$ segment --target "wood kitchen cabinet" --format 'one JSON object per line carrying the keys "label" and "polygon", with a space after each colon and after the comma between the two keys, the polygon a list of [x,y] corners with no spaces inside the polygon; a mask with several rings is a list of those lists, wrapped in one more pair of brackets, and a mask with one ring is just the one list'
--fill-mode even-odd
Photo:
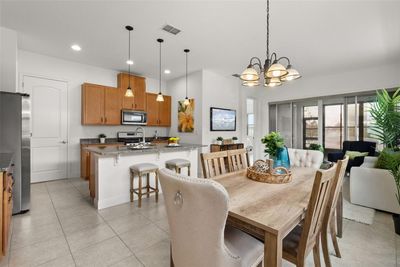
{"label": "wood kitchen cabinet", "polygon": [[82,85],[82,125],[120,125],[121,107],[121,102],[120,91],[116,88],[93,84],[86,83]]}
{"label": "wood kitchen cabinet", "polygon": [[156,102],[157,94],[151,93],[146,93],[146,102],[147,122],[147,126],[158,126],[167,127],[171,126],[171,97],[169,96],[164,95],[164,101],[162,102]]}
{"label": "wood kitchen cabinet", "polygon": [[[146,109],[146,85],[145,78],[124,73],[120,73],[118,76],[118,88],[119,88],[122,101],[122,109],[140,110],[143,111]],[[129,85],[129,81],[130,80],[132,89],[135,97],[125,97],[125,92]]]}
{"label": "wood kitchen cabinet", "polygon": [[0,205],[0,235],[1,239],[0,246],[0,257],[6,255],[8,250],[9,246],[11,231],[11,220],[13,205],[12,193],[13,191],[13,179],[11,173],[4,172],[0,172],[0,191],[1,195],[0,200],[1,204]]}

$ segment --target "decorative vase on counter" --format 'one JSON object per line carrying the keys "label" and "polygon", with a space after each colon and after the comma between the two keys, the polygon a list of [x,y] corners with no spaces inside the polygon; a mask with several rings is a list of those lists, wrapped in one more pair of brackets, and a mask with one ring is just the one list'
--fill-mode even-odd
{"label": "decorative vase on counter", "polygon": [[273,157],[274,163],[273,167],[275,168],[278,167],[284,167],[287,169],[291,168],[290,167],[290,161],[287,147],[286,146],[282,148],[280,148],[278,149],[276,157]]}
{"label": "decorative vase on counter", "polygon": [[105,143],[106,138],[102,137],[101,139],[100,137],[100,143],[103,144]]}
{"label": "decorative vase on counter", "polygon": [[222,145],[223,141],[217,141],[218,146],[219,145]]}

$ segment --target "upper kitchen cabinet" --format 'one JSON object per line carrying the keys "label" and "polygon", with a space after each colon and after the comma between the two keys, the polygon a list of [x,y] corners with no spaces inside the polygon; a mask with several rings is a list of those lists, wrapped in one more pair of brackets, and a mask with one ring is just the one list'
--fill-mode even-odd
{"label": "upper kitchen cabinet", "polygon": [[[139,110],[144,111],[146,107],[146,82],[144,77],[140,77],[124,73],[120,73],[118,76],[118,87],[121,93],[122,103],[122,108],[124,109]],[[129,81],[130,79],[130,84],[134,94],[134,97],[125,97],[125,92],[129,85]]]}
{"label": "upper kitchen cabinet", "polygon": [[146,93],[146,101],[147,121],[147,126],[155,126],[170,127],[171,125],[171,97],[169,96],[165,96],[164,94],[164,101],[162,102],[156,102],[157,94],[150,93]]}
{"label": "upper kitchen cabinet", "polygon": [[120,125],[121,107],[121,101],[120,92],[117,88],[109,87],[93,84],[86,83],[82,85],[82,125]]}

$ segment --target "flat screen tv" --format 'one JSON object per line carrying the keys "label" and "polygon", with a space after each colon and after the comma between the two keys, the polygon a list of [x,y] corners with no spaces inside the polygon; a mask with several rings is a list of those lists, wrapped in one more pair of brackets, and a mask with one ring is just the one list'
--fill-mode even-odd
{"label": "flat screen tv", "polygon": [[213,131],[236,131],[236,110],[220,108],[212,107],[210,109],[210,130]]}

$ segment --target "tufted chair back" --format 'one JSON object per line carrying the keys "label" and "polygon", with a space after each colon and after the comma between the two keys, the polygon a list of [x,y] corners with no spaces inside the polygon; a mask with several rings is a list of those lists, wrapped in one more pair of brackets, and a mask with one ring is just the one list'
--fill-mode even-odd
{"label": "tufted chair back", "polygon": [[178,174],[163,168],[160,172],[160,181],[167,211],[174,265],[178,267],[184,266],[199,267],[207,266],[211,267],[228,266],[236,267],[241,266],[241,258],[232,254],[225,245],[224,240],[224,234],[225,224],[228,213],[228,194],[223,186],[216,182],[210,179],[204,179],[192,178]]}
{"label": "tufted chair back", "polygon": [[323,158],[324,156],[322,152],[314,150],[308,150],[298,149],[288,148],[288,150],[290,161],[291,167],[306,167],[310,168],[319,169],[321,165],[323,162]]}

